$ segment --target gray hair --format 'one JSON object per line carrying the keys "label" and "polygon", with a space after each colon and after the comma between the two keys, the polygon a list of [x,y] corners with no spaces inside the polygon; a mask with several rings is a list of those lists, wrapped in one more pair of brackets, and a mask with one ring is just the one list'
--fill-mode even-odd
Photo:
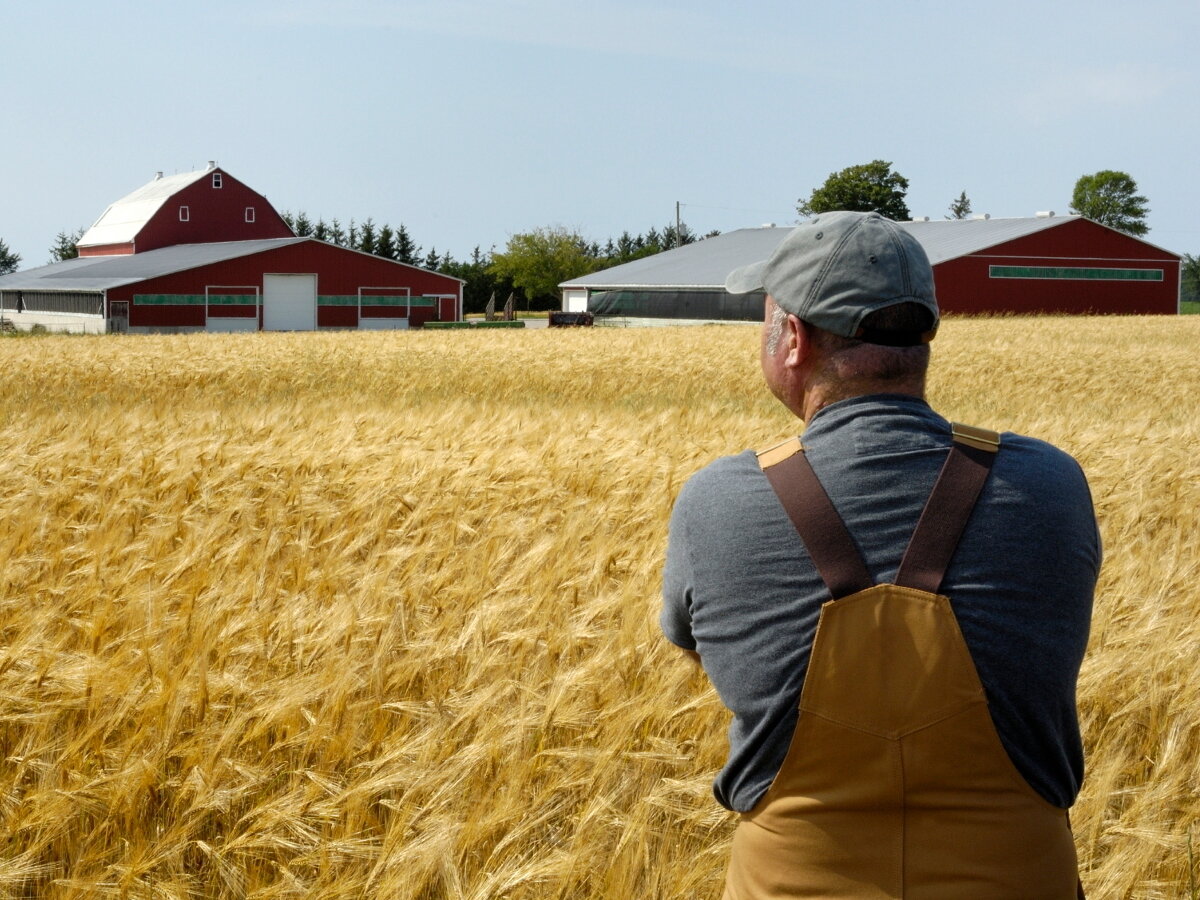
{"label": "gray hair", "polygon": [[772,356],[776,353],[783,335],[783,327],[787,317],[786,311],[776,304],[773,308],[771,318],[768,327],[766,346],[767,353]]}

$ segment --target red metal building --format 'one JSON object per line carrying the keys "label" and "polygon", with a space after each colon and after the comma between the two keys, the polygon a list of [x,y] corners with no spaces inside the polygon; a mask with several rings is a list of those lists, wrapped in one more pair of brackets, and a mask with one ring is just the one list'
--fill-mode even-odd
{"label": "red metal building", "polygon": [[79,258],[0,277],[0,314],[19,328],[37,323],[55,330],[158,332],[410,328],[432,321],[458,321],[462,312],[463,280],[306,237],[297,237],[267,200],[211,163],[204,171],[157,178],[108,207],[79,241]]}
{"label": "red metal building", "polygon": [[923,244],[933,264],[939,306],[948,313],[1177,314],[1180,279],[1180,257],[1142,240],[1082,217],[1044,215],[1030,218],[953,220],[903,223]]}
{"label": "red metal building", "polygon": [[[1177,314],[1178,310],[1181,257],[1150,243],[1082,217],[1040,213],[1034,217],[996,219],[981,217],[963,220],[916,220],[898,224],[919,240],[932,263],[939,306],[947,313]],[[730,232],[562,283],[564,310],[589,310],[601,317],[752,320],[762,318],[762,295],[731,296],[724,292],[724,278],[734,268],[769,257],[791,228],[767,227]]]}

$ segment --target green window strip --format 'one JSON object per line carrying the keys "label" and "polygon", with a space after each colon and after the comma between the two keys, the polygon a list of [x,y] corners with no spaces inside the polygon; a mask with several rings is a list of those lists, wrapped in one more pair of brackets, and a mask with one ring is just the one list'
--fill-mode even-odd
{"label": "green window strip", "polygon": [[318,304],[324,306],[367,306],[400,307],[408,306],[415,307],[436,307],[436,298],[420,296],[411,297],[400,295],[365,295],[360,298],[356,295],[323,295],[318,297]]}
{"label": "green window strip", "polygon": [[205,295],[141,295],[135,294],[132,301],[136,305],[204,305],[206,300]]}
{"label": "green window strip", "polygon": [[211,306],[256,306],[259,299],[253,295],[178,295],[144,295],[134,294],[133,299],[134,305],[203,305],[207,304]]}
{"label": "green window strip", "polygon": [[[257,306],[260,298],[252,295],[190,295],[134,294],[133,303],[138,306],[157,305],[189,306],[194,305],[227,306]],[[419,296],[415,297],[397,296],[364,296],[361,301],[361,306],[394,307],[436,308],[438,298]],[[356,307],[360,305],[360,299],[355,295],[323,295],[318,297],[318,306],[341,306]]]}
{"label": "green window strip", "polygon": [[1094,280],[1117,281],[1149,281],[1160,282],[1164,280],[1163,269],[1132,269],[1065,267],[1030,267],[989,265],[989,278],[1041,279]]}

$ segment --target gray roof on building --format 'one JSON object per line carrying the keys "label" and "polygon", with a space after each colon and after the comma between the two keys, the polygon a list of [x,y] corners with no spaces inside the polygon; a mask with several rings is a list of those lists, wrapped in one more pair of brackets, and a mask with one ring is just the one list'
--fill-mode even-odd
{"label": "gray roof on building", "polygon": [[[794,228],[790,227],[765,227],[736,230],[561,283],[560,288],[625,289],[668,287],[723,288],[726,276],[735,268],[767,258]],[[898,222],[919,240],[933,265],[974,253],[1075,220],[1077,216],[1001,218]]]}
{"label": "gray roof on building", "polygon": [[0,289],[7,290],[97,292],[226,260],[242,257],[311,239],[297,237],[231,242],[178,245],[130,255],[82,257],[14,273],[0,277]]}
{"label": "gray roof on building", "polygon": [[[301,242],[324,243],[310,236],[242,241],[177,245],[129,255],[82,257],[14,273],[0,277],[0,290],[97,292],[233,259],[248,256]],[[394,260],[384,260],[392,264],[434,274],[440,277],[464,283],[464,279]],[[377,261],[384,259],[349,248],[336,247],[346,253],[361,254]]]}

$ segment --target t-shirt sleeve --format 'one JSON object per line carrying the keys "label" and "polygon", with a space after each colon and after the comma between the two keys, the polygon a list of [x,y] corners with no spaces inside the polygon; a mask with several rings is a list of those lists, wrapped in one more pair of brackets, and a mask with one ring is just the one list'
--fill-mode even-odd
{"label": "t-shirt sleeve", "polygon": [[666,558],[663,574],[663,603],[660,619],[660,626],[664,635],[669,641],[686,650],[696,650],[696,643],[692,631],[691,611],[694,576],[686,525],[687,491],[686,486],[675,503],[670,522]]}

